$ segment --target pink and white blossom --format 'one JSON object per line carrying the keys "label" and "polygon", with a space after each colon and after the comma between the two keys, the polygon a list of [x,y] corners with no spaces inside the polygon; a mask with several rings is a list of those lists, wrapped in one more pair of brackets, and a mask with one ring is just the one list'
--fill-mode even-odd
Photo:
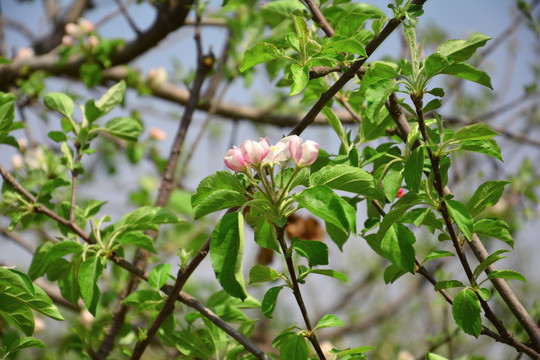
{"label": "pink and white blossom", "polygon": [[88,44],[89,44],[91,49],[96,49],[99,44],[99,38],[94,35],[92,35],[88,37]]}
{"label": "pink and white blossom", "polygon": [[74,44],[75,40],[72,36],[66,35],[65,34],[62,38],[62,44],[65,46],[72,46]]}
{"label": "pink and white blossom", "polygon": [[233,146],[233,149],[229,149],[226,154],[224,160],[225,163],[228,168],[236,172],[240,172],[245,170],[247,166],[247,162],[242,153],[242,149]]}
{"label": "pink and white blossom", "polygon": [[65,25],[65,33],[69,36],[73,37],[74,38],[80,38],[84,36],[84,33],[80,27],[76,24],[72,23],[69,23]]}
{"label": "pink and white blossom", "polygon": [[258,142],[249,139],[244,142],[241,147],[242,153],[244,158],[248,164],[253,165],[257,165],[261,163],[263,159],[267,156],[270,151],[270,146],[268,138],[261,138]]}
{"label": "pink and white blossom", "polygon": [[290,150],[291,156],[294,160],[297,166],[306,166],[311,164],[317,159],[319,151],[319,145],[313,141],[309,140],[301,144],[301,140],[299,137],[298,140],[290,141]]}
{"label": "pink and white blossom", "polygon": [[88,34],[92,33],[95,29],[95,27],[94,23],[84,18],[80,18],[78,21],[78,25],[80,29],[83,33]]}

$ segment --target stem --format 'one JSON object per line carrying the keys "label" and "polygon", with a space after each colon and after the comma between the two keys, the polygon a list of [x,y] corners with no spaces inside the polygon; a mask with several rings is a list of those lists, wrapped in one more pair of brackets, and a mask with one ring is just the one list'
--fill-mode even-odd
{"label": "stem", "polygon": [[288,252],[288,249],[284,237],[284,227],[275,227],[277,235],[277,239],[279,243],[286,262],[293,288],[293,293],[300,310],[309,334],[308,339],[312,344],[320,360],[326,360],[325,356],[321,348],[314,331],[299,287],[292,258]]}

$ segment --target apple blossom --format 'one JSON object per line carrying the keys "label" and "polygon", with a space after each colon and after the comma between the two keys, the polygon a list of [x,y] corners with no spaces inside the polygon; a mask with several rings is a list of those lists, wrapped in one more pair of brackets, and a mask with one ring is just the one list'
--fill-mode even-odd
{"label": "apple blossom", "polygon": [[74,39],[73,37],[68,35],[64,35],[62,38],[62,44],[65,46],[71,46],[73,45],[75,40]]}
{"label": "apple blossom", "polygon": [[148,73],[148,85],[155,88],[158,88],[165,83],[166,83],[168,77],[167,70],[163,67],[159,67],[157,68],[151,68]]}
{"label": "apple blossom", "polygon": [[317,159],[319,151],[319,145],[313,141],[308,140],[302,144],[301,143],[291,142],[290,145],[290,151],[293,158],[297,166],[306,166],[311,164]]}
{"label": "apple blossom", "polygon": [[400,188],[396,196],[398,198],[400,198],[404,196],[405,195],[404,190],[403,188]]}
{"label": "apple blossom", "polygon": [[254,141],[249,139],[244,142],[241,147],[242,153],[244,158],[248,164],[252,165],[256,165],[261,163],[263,159],[267,156],[270,151],[270,147],[268,138],[260,138],[259,142]]}
{"label": "apple blossom", "polygon": [[72,23],[68,23],[65,27],[65,31],[67,35],[72,37],[75,38],[80,38],[85,35],[84,34],[80,27],[76,24]]}
{"label": "apple blossom", "polygon": [[96,49],[99,44],[99,39],[95,35],[91,35],[93,36],[88,37],[88,44],[89,44],[91,49]]}
{"label": "apple blossom", "polygon": [[95,25],[90,21],[84,18],[80,18],[78,21],[78,25],[80,30],[84,32],[86,34],[88,34],[94,31],[95,29]]}
{"label": "apple blossom", "polygon": [[23,47],[19,49],[15,58],[17,60],[22,60],[32,58],[35,54],[33,48]]}
{"label": "apple blossom", "polygon": [[150,138],[154,140],[161,141],[165,140],[167,136],[166,132],[159,128],[154,126],[150,128]]}
{"label": "apple blossom", "polygon": [[237,172],[244,171],[246,168],[247,164],[246,160],[243,155],[241,148],[233,147],[233,149],[229,149],[226,154],[224,160],[226,166],[232,170]]}
{"label": "apple blossom", "polygon": [[291,158],[291,143],[293,147],[300,143],[301,139],[296,135],[290,135],[278,141],[275,146],[272,147],[273,155],[272,162],[288,162]]}

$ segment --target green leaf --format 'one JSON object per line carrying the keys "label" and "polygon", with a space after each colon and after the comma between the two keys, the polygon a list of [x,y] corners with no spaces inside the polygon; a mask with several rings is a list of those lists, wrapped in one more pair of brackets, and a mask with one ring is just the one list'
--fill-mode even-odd
{"label": "green leaf", "polygon": [[503,161],[501,151],[496,141],[492,139],[485,139],[483,140],[465,140],[460,143],[458,147],[459,151],[460,150],[472,151],[488,155],[497,159]]}
{"label": "green leaf", "polygon": [[488,301],[491,297],[491,292],[489,289],[485,288],[478,288],[480,289],[476,289],[476,290],[478,294],[484,301]]}
{"label": "green leaf", "polygon": [[254,239],[257,244],[264,248],[275,251],[280,252],[279,246],[277,242],[277,238],[275,230],[272,224],[270,224],[263,216],[256,221]]}
{"label": "green leaf", "polygon": [[67,140],[67,137],[65,133],[61,131],[52,131],[48,133],[48,137],[54,141],[58,143],[62,142]]}
{"label": "green leaf", "polygon": [[250,271],[249,276],[250,279],[249,284],[261,282],[268,282],[273,281],[280,278],[280,274],[273,269],[259,264],[255,264]]}
{"label": "green leaf", "polygon": [[317,324],[315,328],[316,329],[331,327],[340,327],[344,325],[344,321],[340,319],[336,316],[332,314],[327,314],[322,317]]}
{"label": "green leaf", "polygon": [[285,57],[284,51],[279,49],[274,45],[269,43],[261,42],[256,44],[245,52],[242,63],[239,69],[242,72],[258,64],[263,63],[268,61]]}
{"label": "green leaf", "polygon": [[457,201],[453,200],[445,200],[449,213],[450,217],[454,220],[468,241],[472,241],[473,231],[473,225],[474,221],[471,215],[463,204]]}
{"label": "green leaf", "polygon": [[151,287],[157,290],[161,289],[166,283],[171,273],[171,265],[167,263],[163,264],[160,264],[155,267],[152,270],[149,275],[148,282]]}
{"label": "green leaf", "polygon": [[105,123],[104,127],[98,129],[108,133],[120,139],[128,141],[137,141],[139,135],[143,130],[142,126],[140,122],[133,118],[127,117],[118,117],[112,119]]}
{"label": "green leaf", "polygon": [[455,298],[452,307],[452,314],[457,325],[466,333],[478,338],[482,329],[481,310],[480,302],[475,292],[469,288],[464,288]]}
{"label": "green leaf", "polygon": [[0,318],[2,318],[28,336],[32,334],[34,330],[34,316],[30,308],[17,299],[8,295],[7,293],[1,292],[0,295]]}
{"label": "green leaf", "polygon": [[516,271],[512,270],[494,270],[488,274],[488,279],[502,278],[503,279],[508,280],[512,279],[517,280],[519,280],[525,283],[526,283],[526,279],[523,275]]}
{"label": "green leaf", "polygon": [[334,278],[344,282],[348,282],[348,279],[346,275],[342,273],[335,270],[329,269],[309,269],[309,273],[312,273],[326,276]]}
{"label": "green leaf", "polygon": [[394,204],[392,210],[385,215],[379,227],[379,229],[376,235],[379,242],[382,240],[388,230],[393,224],[398,222],[409,210],[412,207],[418,204],[422,201],[416,194],[409,192]]}
{"label": "green leaf", "polygon": [[434,99],[424,106],[423,110],[424,114],[426,114],[441,107],[442,105],[442,103],[440,99]]}
{"label": "green leaf", "polygon": [[466,286],[460,281],[456,280],[443,280],[445,281],[440,281],[435,284],[434,289],[435,291],[439,291],[443,289],[458,287],[462,287]]}
{"label": "green leaf", "polygon": [[479,277],[482,272],[486,270],[489,266],[498,261],[502,259],[506,258],[506,256],[499,256],[500,254],[508,252],[510,250],[498,250],[491,254],[483,261],[476,267],[473,274],[475,279]]}
{"label": "green leaf", "polygon": [[415,149],[411,153],[405,164],[403,173],[403,177],[410,191],[417,193],[420,189],[421,181],[423,173],[424,161],[424,148],[420,146]]}
{"label": "green leaf", "polygon": [[322,111],[331,127],[332,127],[342,141],[347,138],[345,136],[345,130],[344,132],[343,126],[337,115],[335,113],[330,107],[326,106],[325,106]]}
{"label": "green leaf", "polygon": [[309,65],[304,65],[303,67],[295,63],[291,64],[291,71],[293,82],[290,91],[289,96],[295,95],[301,92],[305,88],[308,83],[309,79]]}
{"label": "green leaf", "polygon": [[45,349],[45,346],[44,342],[38,339],[31,337],[25,337],[21,338],[16,338],[9,346],[7,350],[7,353],[12,354],[21,350],[29,348],[40,348]]}
{"label": "green leaf", "polygon": [[12,125],[14,118],[15,107],[14,103],[15,97],[10,97],[8,98],[4,96],[1,100],[0,111],[0,131],[8,131]]}
{"label": "green leaf", "polygon": [[48,252],[53,245],[51,242],[44,242],[40,244],[34,252],[34,255],[27,274],[33,280],[43,275],[46,271],[45,257]]}
{"label": "green leaf", "polygon": [[348,53],[357,54],[363,57],[367,57],[367,54],[364,45],[359,41],[355,39],[337,36],[333,36],[324,40],[321,51],[323,53],[327,52]]}
{"label": "green leaf", "polygon": [[395,199],[401,187],[403,179],[403,171],[389,171],[384,177],[382,181],[383,182],[384,190],[387,199],[391,202]]}
{"label": "green leaf", "polygon": [[508,225],[504,220],[496,218],[489,218],[485,219],[476,220],[473,227],[475,233],[484,235],[496,238],[501,240],[513,248],[514,246],[514,241],[510,233],[510,230]]}
{"label": "green leaf", "polygon": [[162,306],[165,300],[163,296],[161,296],[159,292],[155,290],[143,289],[132,293],[121,302],[126,305],[131,306],[137,307],[139,311],[150,309],[156,309]]}
{"label": "green leaf", "polygon": [[459,141],[466,140],[477,140],[490,139],[499,134],[490,127],[485,124],[476,123],[478,124],[474,124],[467,126],[463,127],[456,132],[453,137],[453,140]]}
{"label": "green leaf", "polygon": [[371,174],[360,168],[342,164],[337,164],[339,165],[326,166],[311,175],[311,183],[314,185],[325,185],[333,189],[347,191],[374,198],[381,201],[384,201],[385,197],[384,191]]}
{"label": "green leaf", "polygon": [[272,318],[272,314],[275,308],[278,296],[280,292],[283,288],[285,286],[281,285],[283,286],[278,286],[270,288],[265,294],[263,300],[261,304],[261,310],[263,314],[266,318]]}
{"label": "green leaf", "polygon": [[352,206],[336,194],[326,185],[317,185],[313,187],[308,188],[297,194],[295,198],[299,205],[307,209],[314,215],[335,226],[339,229],[347,234],[356,232],[356,211]]}
{"label": "green leaf", "polygon": [[73,116],[74,106],[73,100],[67,95],[63,93],[55,92],[46,94],[44,98],[44,103],[48,108],[56,111],[68,118],[70,118]]}
{"label": "green leaf", "polygon": [[79,75],[81,79],[88,88],[92,88],[101,82],[103,78],[103,73],[102,68],[100,64],[94,63],[85,62],[80,66],[79,71]]}
{"label": "green leaf", "polygon": [[83,252],[83,247],[78,243],[73,241],[65,240],[61,242],[54,244],[46,254],[44,260],[44,267],[43,271],[46,271],[49,265],[57,259],[61,258],[69,254],[77,254]]}
{"label": "green leaf", "polygon": [[366,116],[371,122],[375,122],[380,112],[383,108],[386,101],[390,95],[394,90],[396,83],[396,79],[383,79],[373,82],[368,86],[365,87],[365,97],[367,101],[367,107]]}
{"label": "green leaf", "polygon": [[442,356],[432,353],[427,353],[426,356],[426,360],[448,360],[448,359]]}
{"label": "green leaf", "polygon": [[[337,359],[339,359],[343,358],[349,360],[368,359],[364,356],[366,355],[359,357],[350,357],[348,356],[360,355],[375,348],[376,347],[368,346],[361,346],[359,347],[337,351]],[[332,353],[336,350],[331,350]]]}
{"label": "green leaf", "polygon": [[40,313],[57,320],[65,320],[62,316],[47,294],[38,286],[32,283],[33,287],[34,295],[20,289],[14,287],[12,288],[5,289],[4,292],[6,295],[10,296],[25,305]]}
{"label": "green leaf", "polygon": [[445,251],[439,250],[441,251],[434,251],[429,254],[426,257],[422,263],[432,260],[445,257],[454,256],[454,253],[453,253],[449,251]]}
{"label": "green leaf", "polygon": [[100,116],[106,115],[112,110],[120,103],[123,101],[124,96],[126,88],[126,84],[124,80],[122,80],[114,85],[96,102],[95,101],[95,105],[100,111]]}
{"label": "green leaf", "polygon": [[290,360],[308,360],[308,350],[306,342],[304,337],[300,334],[292,334],[284,339],[280,344],[279,348],[280,352],[280,358]]}
{"label": "green leaf", "polygon": [[237,297],[243,300],[247,297],[242,272],[242,260],[244,248],[244,226],[242,214],[234,211],[223,216],[216,226],[211,236],[210,256],[212,265],[217,279],[225,291],[232,296]]}
{"label": "green leaf", "polygon": [[303,241],[295,238],[292,243],[292,248],[301,256],[305,257],[308,261],[309,266],[312,267],[319,265],[328,265],[328,249],[327,245],[322,242],[318,241],[308,241],[310,240]]}
{"label": "green leaf", "polygon": [[356,12],[352,12],[354,13],[349,13],[342,17],[339,21],[335,27],[335,36],[339,36],[350,37],[356,35],[358,32],[359,28],[361,28],[365,21],[372,17],[370,14]]}
{"label": "green leaf", "polygon": [[481,185],[480,185],[466,205],[467,209],[471,216],[475,216],[482,212],[486,207],[495,205],[499,200],[503,193],[505,186],[511,182],[508,181],[489,181]]}
{"label": "green leaf", "polygon": [[104,267],[101,259],[97,256],[93,256],[88,258],[80,264],[78,272],[78,279],[81,295],[81,297],[90,313],[95,316],[97,306],[101,293],[97,283],[102,273]]}
{"label": "green leaf", "polygon": [[475,33],[467,40],[459,40],[455,39],[447,41],[439,46],[436,53],[453,62],[460,62],[468,60],[476,51],[480,47],[484,46],[490,38],[484,35],[479,33]]}
{"label": "green leaf", "polygon": [[216,211],[223,209],[242,205],[246,202],[246,198],[244,194],[244,188],[241,182],[231,173],[227,171],[219,171],[201,180],[195,192],[190,199],[195,212],[194,220]]}
{"label": "green leaf", "polygon": [[48,180],[41,186],[38,194],[38,198],[42,196],[47,193],[48,193],[57,188],[70,185],[71,183],[68,181],[60,177],[57,177],[52,179]]}
{"label": "green leaf", "polygon": [[482,71],[477,69],[471,65],[466,63],[458,63],[447,66],[439,73],[443,74],[455,76],[463,79],[475,82],[479,84],[487,87],[493,90],[490,77],[486,73]]}
{"label": "green leaf", "polygon": [[415,251],[413,245],[416,240],[414,234],[405,226],[401,224],[395,224],[389,228],[382,240],[380,244],[380,248],[385,258],[402,270],[407,271],[413,274],[415,273]]}
{"label": "green leaf", "polygon": [[6,268],[0,265],[0,284],[9,287],[13,287],[19,289],[32,295],[33,296],[35,295],[34,286],[32,282],[29,277],[25,274],[19,271],[12,269]]}
{"label": "green leaf", "polygon": [[399,278],[407,273],[407,271],[405,271],[398,267],[393,264],[390,264],[385,270],[383,276],[383,278],[386,284],[394,283]]}

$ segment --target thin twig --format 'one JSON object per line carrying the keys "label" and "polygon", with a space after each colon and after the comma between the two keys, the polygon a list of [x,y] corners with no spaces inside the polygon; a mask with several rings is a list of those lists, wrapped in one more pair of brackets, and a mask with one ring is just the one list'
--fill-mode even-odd
{"label": "thin twig", "polygon": [[118,7],[120,12],[123,14],[126,20],[134,32],[139,36],[143,33],[141,31],[138,27],[131,16],[128,12],[126,7],[122,2],[121,0],[114,0]]}
{"label": "thin twig", "polygon": [[313,15],[313,19],[326,34],[326,35],[330,37],[334,36],[334,30],[320,10],[313,0],[304,0],[304,1],[312,13]]}
{"label": "thin twig", "polygon": [[316,335],[314,331],[302,296],[296,275],[292,258],[285,242],[284,235],[285,230],[284,227],[276,227],[276,231],[278,243],[279,243],[286,262],[291,282],[293,286],[293,293],[300,310],[309,334],[308,338],[312,344],[320,360],[325,360],[326,358],[321,348]]}
{"label": "thin twig", "polygon": [[36,247],[32,244],[30,243],[21,236],[18,234],[11,231],[3,227],[0,227],[0,235],[4,236],[12,241],[32,254],[34,254]]}

